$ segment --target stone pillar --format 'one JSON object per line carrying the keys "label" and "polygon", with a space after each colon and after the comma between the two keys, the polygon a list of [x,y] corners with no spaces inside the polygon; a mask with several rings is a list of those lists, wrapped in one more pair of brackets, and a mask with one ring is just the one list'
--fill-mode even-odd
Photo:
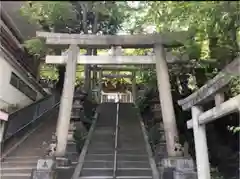
{"label": "stone pillar", "polygon": [[159,162],[160,178],[165,179],[197,179],[196,172],[194,171],[195,165],[194,167],[194,162],[191,158],[185,157],[162,157],[160,164]]}
{"label": "stone pillar", "polygon": [[115,46],[111,47],[111,55],[114,56],[118,56],[122,55],[122,47],[120,46]]}
{"label": "stone pillar", "polygon": [[198,123],[198,119],[201,113],[202,113],[202,109],[201,108],[197,106],[193,106],[191,110],[192,111],[193,129],[195,146],[196,158],[197,167],[198,179],[211,179],[210,172],[210,166],[209,162],[208,151],[206,135],[205,125],[199,125]]}
{"label": "stone pillar", "polygon": [[164,125],[164,129],[166,138],[167,150],[169,156],[177,156],[177,154],[175,150],[176,144],[177,143],[179,142],[177,128],[172,98],[170,81],[169,78],[168,68],[166,60],[166,54],[164,48],[161,44],[156,44],[154,49],[156,57],[156,61],[157,81],[160,101],[162,112],[163,121]]}
{"label": "stone pillar", "polygon": [[137,102],[136,101],[137,96],[136,92],[137,94],[136,83],[136,72],[134,72],[136,71],[132,72],[132,91],[133,103]]}
{"label": "stone pillar", "polygon": [[90,80],[89,78],[90,82],[89,89],[88,90],[88,94],[91,95],[92,93],[92,91],[91,91],[93,88],[93,71],[91,67],[92,67],[90,64],[89,74],[90,72]]}
{"label": "stone pillar", "polygon": [[66,145],[67,145],[68,131],[70,123],[71,112],[72,108],[73,99],[75,83],[76,72],[77,58],[79,51],[79,49],[77,45],[70,45],[67,62],[66,67],[65,77],[64,81],[64,85],[62,94],[61,101],[58,118],[57,135],[57,143],[56,156],[61,157],[65,155]]}
{"label": "stone pillar", "polygon": [[224,93],[220,93],[222,92],[218,93],[215,95],[215,106],[218,106],[224,102],[225,98]]}
{"label": "stone pillar", "polygon": [[93,69],[94,68],[92,71],[93,75],[93,80],[92,78],[93,82],[92,85],[93,83],[92,88],[94,89],[98,86],[96,85],[97,83],[97,73],[96,68],[95,70],[96,65],[93,65]]}
{"label": "stone pillar", "polygon": [[[91,65],[88,64],[84,65],[84,72],[85,76],[84,83],[84,89],[87,93],[88,92],[91,84],[91,72],[89,68],[91,67],[89,66]],[[87,51],[86,55],[92,55],[92,49],[88,48],[90,49],[87,49]]]}
{"label": "stone pillar", "polygon": [[102,85],[102,75],[103,73],[101,69],[99,72],[99,103],[101,103],[101,99]]}

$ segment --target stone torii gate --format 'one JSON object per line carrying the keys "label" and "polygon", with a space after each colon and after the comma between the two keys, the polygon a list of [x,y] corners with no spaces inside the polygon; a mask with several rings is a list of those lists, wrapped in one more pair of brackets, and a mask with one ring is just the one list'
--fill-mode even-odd
{"label": "stone torii gate", "polygon": [[[57,133],[57,145],[56,156],[64,156],[66,148],[67,140],[68,128],[70,121],[71,110],[73,98],[76,66],[77,64],[104,65],[120,65],[152,64],[156,64],[158,87],[163,119],[168,155],[173,157],[177,155],[175,148],[178,142],[178,136],[174,111],[167,63],[177,63],[176,58],[169,53],[166,53],[164,48],[180,46],[190,37],[190,33],[184,32],[168,33],[164,35],[155,34],[149,35],[88,35],[72,34],[37,32],[37,36],[46,38],[46,43],[55,46],[70,46],[67,55],[63,56],[54,56],[50,55],[46,56],[46,63],[59,64],[66,64],[66,72],[62,96],[59,114]],[[78,45],[82,48],[97,48],[99,49],[120,46],[123,48],[154,48],[155,55],[145,56],[119,56],[121,55],[100,57],[98,56],[84,56],[80,55]]]}

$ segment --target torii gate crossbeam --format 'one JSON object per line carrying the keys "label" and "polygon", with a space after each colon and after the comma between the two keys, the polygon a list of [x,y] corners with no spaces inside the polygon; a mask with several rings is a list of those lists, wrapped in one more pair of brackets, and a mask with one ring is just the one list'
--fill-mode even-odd
{"label": "torii gate crossbeam", "polygon": [[[127,64],[125,65],[142,64],[156,64],[156,57],[155,55],[149,56],[105,56],[88,56],[80,55],[79,53],[77,61],[78,64],[88,64],[107,65],[122,65]],[[67,59],[66,56],[59,56],[47,55],[46,58],[46,63],[53,64],[65,64]],[[166,58],[167,59],[167,63],[183,63],[187,61],[185,60],[181,60],[177,57],[171,54],[172,53],[166,53],[168,54]]]}
{"label": "torii gate crossbeam", "polygon": [[59,46],[73,44],[81,45],[81,48],[95,48],[99,49],[103,48],[110,48],[113,46],[120,46],[123,48],[154,48],[155,44],[160,44],[166,47],[174,47],[181,46],[185,43],[187,39],[191,38],[194,34],[192,32],[184,31],[179,32],[169,32],[162,34],[151,34],[143,35],[145,34],[137,35],[108,35],[76,34],[59,33],[39,32],[36,33],[38,37],[42,37],[46,38],[46,43],[54,46],[61,45]]}

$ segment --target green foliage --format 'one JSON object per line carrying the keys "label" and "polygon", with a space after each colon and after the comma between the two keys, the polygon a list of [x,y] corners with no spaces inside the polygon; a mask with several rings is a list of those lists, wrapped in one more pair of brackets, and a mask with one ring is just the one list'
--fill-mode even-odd
{"label": "green foliage", "polygon": [[237,126],[230,126],[232,127],[228,126],[228,130],[233,132],[234,134],[240,132],[240,126],[236,127]]}
{"label": "green foliage", "polygon": [[231,81],[230,87],[231,85],[230,91],[231,97],[238,96],[236,95],[240,94],[240,80],[239,76],[235,76],[237,77],[234,77]]}
{"label": "green foliage", "polygon": [[[194,38],[186,41],[183,47],[171,49],[167,50],[174,52],[180,52],[180,54],[188,54],[192,63],[194,58],[194,64],[190,67],[179,65],[169,65],[170,77],[178,127],[180,135],[191,144],[191,153],[194,154],[194,146],[192,134],[186,127],[186,120],[190,118],[191,114],[182,111],[177,104],[177,100],[185,97],[191,93],[190,87],[190,82],[196,86],[201,87],[208,80],[213,77],[239,54],[239,48],[240,30],[239,26],[240,12],[240,5],[238,1],[182,1],[178,2],[170,1],[141,1],[138,11],[132,14],[125,26],[128,31],[133,34],[152,33],[159,33],[172,31],[195,30]],[[235,152],[238,154],[238,151],[230,152],[226,152],[220,148],[216,147],[220,153],[225,153],[226,156],[217,155],[215,150],[209,152],[210,159],[227,178],[235,177],[234,173],[228,173],[227,167],[235,170],[233,162],[239,163],[236,157],[228,164],[227,156]],[[153,67],[148,72],[141,72],[141,81],[147,86],[150,84],[156,88],[156,74]],[[233,79],[227,92],[227,96],[230,97],[240,94],[240,81],[238,76],[238,79]],[[235,118],[227,124],[230,124],[229,130],[236,134],[240,130]],[[212,173],[212,177],[218,179],[224,179],[216,169]],[[145,110],[147,103],[145,98],[144,102],[140,100],[139,105]],[[220,141],[214,140],[215,138],[211,140],[212,144],[220,147]],[[215,121],[216,128],[220,128],[221,124],[221,120]],[[209,141],[216,132],[211,131],[208,135]],[[237,142],[234,137],[228,138],[232,143]],[[185,89],[186,93],[182,94],[179,89]],[[225,132],[227,135],[228,131],[224,131],[224,124],[221,133]],[[153,32],[147,30],[152,26]],[[185,76],[180,82],[181,77]],[[231,148],[229,145],[227,148]],[[223,166],[221,167],[221,162]]]}
{"label": "green foliage", "polygon": [[[121,29],[121,24],[124,20],[127,15],[123,10],[125,3],[118,3],[114,1],[106,1],[102,2],[98,1],[90,1],[84,2],[78,1],[74,2],[66,1],[29,1],[22,6],[20,10],[21,14],[29,19],[30,23],[33,22],[38,24],[45,31],[53,32],[70,33],[84,33],[84,10],[86,10],[86,19],[87,31],[91,31],[92,33],[111,34],[116,34],[119,29]],[[47,53],[51,52],[51,49],[47,48],[41,39],[34,38],[25,42],[25,46],[29,52],[37,57],[44,57]],[[49,78],[47,77],[56,78],[59,76],[54,72],[41,72],[42,77]],[[77,76],[81,76],[83,74],[77,73]],[[81,48],[81,52],[83,51]]]}
{"label": "green foliage", "polygon": [[44,41],[38,38],[33,38],[24,42],[24,45],[27,49],[29,53],[36,56],[41,58],[42,57],[46,54],[47,50],[47,48],[44,42],[42,42]]}
{"label": "green foliage", "polygon": [[108,1],[100,2],[101,5],[100,6],[102,8],[99,8],[99,3],[98,1],[95,1],[94,7],[94,11],[98,10],[97,11],[99,12],[99,23],[98,32],[100,32],[103,34],[109,34],[113,35],[115,34],[121,29],[122,25],[123,22],[128,15],[128,14],[125,13],[124,8],[124,4],[112,1]]}
{"label": "green foliage", "polygon": [[36,22],[41,26],[42,26],[44,30],[49,31],[61,32],[62,30],[67,29],[72,26],[73,23],[77,21],[77,19],[76,14],[72,5],[72,4],[67,1],[28,1],[25,5],[20,8],[22,15],[28,17],[31,23],[32,22]]}
{"label": "green foliage", "polygon": [[[232,1],[191,1],[187,2],[183,1],[182,2],[162,1],[144,1],[138,3],[140,7],[137,7],[137,13],[132,13],[130,18],[132,23],[127,23],[129,28],[127,28],[129,32],[136,33],[146,33],[147,27],[151,26],[155,27],[155,32],[175,31],[186,30],[195,30],[195,37],[186,41],[183,47],[176,49],[172,49],[172,51],[176,51],[182,54],[187,53],[191,59],[196,59],[196,67],[206,68],[205,72],[208,72],[203,75],[198,75],[203,77],[204,83],[208,79],[212,78],[215,74],[227,64],[232,61],[239,51],[239,48],[237,44],[237,40],[239,35],[239,22],[240,12],[239,3]],[[152,72],[147,72],[141,75],[143,82],[147,82],[151,83],[156,80],[151,78],[151,76],[155,78],[154,71]],[[217,59],[215,63],[208,63],[208,59]],[[180,71],[184,73],[185,69],[179,66]],[[195,69],[193,68],[190,73],[193,73]],[[208,77],[204,79],[206,75]],[[204,61],[200,59],[205,59]]]}

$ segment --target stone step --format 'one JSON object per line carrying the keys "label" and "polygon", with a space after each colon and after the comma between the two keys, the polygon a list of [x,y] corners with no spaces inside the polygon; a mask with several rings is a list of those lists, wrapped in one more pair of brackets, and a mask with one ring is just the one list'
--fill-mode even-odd
{"label": "stone step", "polygon": [[6,167],[0,168],[0,173],[3,174],[12,173],[10,174],[15,173],[31,173],[32,171],[32,169],[36,168],[36,165],[32,167],[23,167],[19,166],[15,167]]}
{"label": "stone step", "polygon": [[80,174],[80,176],[84,176],[87,177],[85,176],[92,177],[96,176],[98,177],[103,176],[101,177],[106,176],[113,176],[113,171],[112,169],[100,170],[87,170],[83,169]]}
{"label": "stone step", "polygon": [[[150,169],[150,167],[149,162],[141,161],[118,161],[117,164],[117,166],[119,169],[124,168],[131,168],[146,169]],[[83,167],[84,168],[113,168],[114,162],[112,161],[85,161]]]}
{"label": "stone step", "polygon": [[18,163],[20,162],[2,162],[1,165],[0,169],[16,167],[36,167],[37,165],[37,161],[28,161],[30,162],[22,163],[24,162]]}
{"label": "stone step", "polygon": [[8,156],[10,157],[6,157],[2,162],[10,162],[8,161],[17,162],[19,161],[20,162],[23,161],[21,162],[31,161],[35,161],[35,162],[40,158],[42,157],[40,156]]}
{"label": "stone step", "polygon": [[[152,173],[151,169],[147,168],[148,169],[141,169],[129,168],[127,169],[117,169],[116,172],[116,176],[119,177],[129,178],[134,177],[152,177]],[[86,177],[88,176],[89,178],[91,175],[91,178],[95,176],[113,176],[113,169],[109,169],[105,168],[106,169],[83,169],[81,172],[80,176],[83,177],[83,176]]]}
{"label": "stone step", "polygon": [[89,155],[89,154],[85,156],[85,161],[113,161],[114,159],[114,155]]}
{"label": "stone step", "polygon": [[[121,148],[117,150],[117,152],[119,155],[122,154],[135,154],[137,155],[146,154],[147,151],[146,151],[145,147],[141,149],[135,148]],[[110,147],[95,148],[89,147],[88,149],[88,153],[91,154],[107,154],[114,153],[114,147],[108,148]]]}
{"label": "stone step", "polygon": [[1,174],[0,177],[1,175],[1,179],[29,179],[31,177],[31,173],[7,173],[5,174]]}

